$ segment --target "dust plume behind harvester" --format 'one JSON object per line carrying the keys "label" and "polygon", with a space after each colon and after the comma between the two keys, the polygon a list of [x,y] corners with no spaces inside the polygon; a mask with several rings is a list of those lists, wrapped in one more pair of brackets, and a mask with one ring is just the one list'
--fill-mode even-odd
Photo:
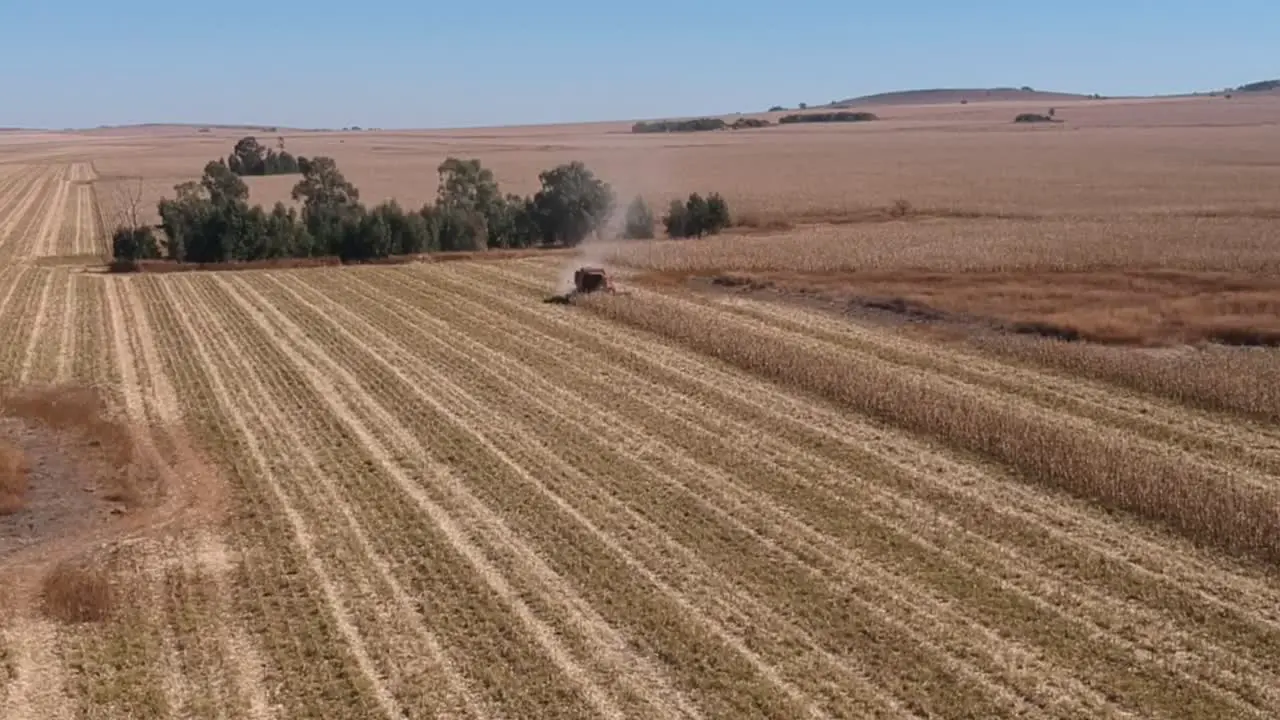
{"label": "dust plume behind harvester", "polygon": [[605,268],[597,266],[580,266],[573,272],[573,288],[565,293],[548,298],[546,302],[564,304],[568,304],[575,296],[601,292],[615,294],[620,292],[615,285],[613,277]]}

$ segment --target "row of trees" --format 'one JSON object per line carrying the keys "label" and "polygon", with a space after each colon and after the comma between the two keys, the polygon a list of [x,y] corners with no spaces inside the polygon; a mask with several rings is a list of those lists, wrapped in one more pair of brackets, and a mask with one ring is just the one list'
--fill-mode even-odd
{"label": "row of trees", "polygon": [[[662,222],[667,235],[673,238],[698,237],[715,234],[730,226],[732,220],[727,203],[719,193],[712,193],[706,198],[695,192],[690,195],[686,201],[672,200]],[[629,239],[647,239],[655,237],[655,219],[653,213],[641,197],[636,197],[627,209],[622,237]]]}
{"label": "row of trees", "polygon": [[[154,228],[132,224],[121,224],[113,238],[113,252],[117,262],[157,259],[202,263],[336,256],[347,262],[430,252],[542,246],[574,246],[603,230],[615,210],[615,191],[579,161],[563,164],[539,174],[541,188],[530,197],[502,193],[491,171],[475,159],[448,158],[440,165],[437,198],[417,210],[406,210],[393,200],[369,208],[360,202],[358,189],[343,176],[332,157],[317,157],[304,163],[291,195],[301,209],[278,202],[270,210],[249,203],[249,188],[228,162],[220,159],[207,163],[201,179],[175,185],[175,198],[161,198],[158,207],[161,223]],[[727,203],[716,193],[705,199],[695,193],[684,203],[674,202],[663,222],[671,237],[698,236],[718,232],[731,223]],[[654,217],[638,197],[628,209],[624,237],[654,237]]]}
{"label": "row of trees", "polygon": [[[684,120],[641,121],[632,125],[632,133],[659,133],[731,130],[770,127],[771,123],[767,120],[759,118],[739,118],[730,124],[720,118],[703,117]],[[845,122],[865,122],[879,119],[876,115],[870,112],[839,111],[815,113],[791,114],[782,117],[778,120],[778,124]]]}
{"label": "row of trees", "polygon": [[878,120],[878,116],[871,112],[838,111],[831,112],[796,114],[786,115],[778,120],[779,124],[810,123],[845,122],[862,122]]}
{"label": "row of trees", "polygon": [[277,149],[265,148],[254,136],[246,136],[237,142],[227,160],[227,165],[231,172],[240,176],[255,176],[303,173],[308,161],[305,157],[295,157],[284,149],[284,138],[278,138]]}

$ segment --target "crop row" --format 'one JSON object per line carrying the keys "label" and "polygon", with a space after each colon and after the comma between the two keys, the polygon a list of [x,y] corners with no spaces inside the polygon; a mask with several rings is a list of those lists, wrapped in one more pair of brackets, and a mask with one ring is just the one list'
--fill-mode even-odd
{"label": "crop row", "polygon": [[[369,697],[400,707],[424,708],[423,680],[441,673],[457,706],[536,710],[551,702],[589,714],[696,707],[714,713],[761,703],[783,712],[960,705],[999,716],[1031,708],[1018,698],[1036,697],[1042,714],[1105,713],[1154,701],[1166,708],[1249,711],[1268,701],[1270,634],[1247,638],[1266,587],[1215,604],[1187,594],[1165,601],[1166,582],[1142,564],[1165,562],[1203,584],[1191,551],[1163,548],[1149,534],[834,410],[827,410],[634,332],[534,303],[536,274],[514,283],[497,267],[368,270],[158,281],[181,311],[190,307],[205,331],[221,326],[226,391],[246,393],[229,407],[267,416],[242,433],[293,455],[272,474],[298,525],[312,526],[311,555],[351,625],[344,644],[355,651]],[[1185,661],[1173,671],[1147,661],[1152,628],[1173,622]],[[503,628],[531,662],[505,674],[482,663]],[[515,701],[503,692],[533,678],[552,692]],[[1226,616],[1207,630],[1184,627],[1186,616],[1209,609]],[[921,698],[903,683],[915,673],[931,676],[937,691]],[[1129,627],[1115,628],[1135,590],[1146,600]],[[1136,537],[1150,553],[1134,563],[1115,551]],[[428,648],[432,668],[396,663],[416,647]],[[420,592],[447,582],[419,612]],[[635,662],[635,656],[663,658],[657,666]]]}

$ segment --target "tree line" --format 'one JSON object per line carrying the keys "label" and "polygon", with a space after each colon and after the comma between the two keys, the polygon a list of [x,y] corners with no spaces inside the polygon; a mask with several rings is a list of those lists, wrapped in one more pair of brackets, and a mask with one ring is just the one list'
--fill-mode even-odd
{"label": "tree line", "polygon": [[284,138],[278,138],[277,150],[262,146],[254,136],[246,136],[237,142],[227,160],[227,167],[235,174],[241,176],[258,176],[284,174],[296,174],[302,172],[308,162],[305,157],[295,157],[284,149]]}
{"label": "tree line", "polygon": [[[249,203],[249,187],[226,159],[207,162],[200,180],[175,184],[176,197],[159,200],[160,223],[156,226],[120,225],[113,235],[113,257],[119,263],[164,259],[184,263],[226,263],[291,258],[336,257],[346,262],[424,253],[546,246],[572,247],[603,231],[615,210],[615,191],[578,160],[539,173],[540,189],[529,197],[502,192],[491,170],[475,159],[448,158],[438,166],[439,185],[436,198],[416,210],[406,209],[392,199],[368,208],[361,202],[358,189],[344,177],[333,158],[317,157],[300,162],[301,177],[290,193],[298,208],[278,202],[269,210]],[[684,202],[674,200],[662,222],[669,237],[697,237],[718,232],[731,223],[727,202],[716,192],[705,198],[695,192]],[[655,217],[639,196],[626,210],[624,238],[654,237]]]}
{"label": "tree line", "polygon": [[779,124],[810,123],[845,122],[863,122],[877,120],[878,116],[871,112],[838,111],[836,112],[821,112],[786,115],[778,120]]}

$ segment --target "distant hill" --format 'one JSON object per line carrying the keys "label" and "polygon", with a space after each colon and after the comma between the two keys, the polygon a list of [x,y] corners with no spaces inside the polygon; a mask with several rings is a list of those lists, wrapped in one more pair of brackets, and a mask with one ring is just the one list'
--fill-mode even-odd
{"label": "distant hill", "polygon": [[1042,101],[1046,102],[1090,99],[1099,97],[1089,95],[1036,90],[1028,88],[938,88],[901,91],[876,94],[842,100],[823,107],[846,105],[859,105],[949,104],[967,101],[972,103],[998,101]]}
{"label": "distant hill", "polygon": [[1280,79],[1273,79],[1246,84],[1235,88],[1235,92],[1268,92],[1280,90]]}

